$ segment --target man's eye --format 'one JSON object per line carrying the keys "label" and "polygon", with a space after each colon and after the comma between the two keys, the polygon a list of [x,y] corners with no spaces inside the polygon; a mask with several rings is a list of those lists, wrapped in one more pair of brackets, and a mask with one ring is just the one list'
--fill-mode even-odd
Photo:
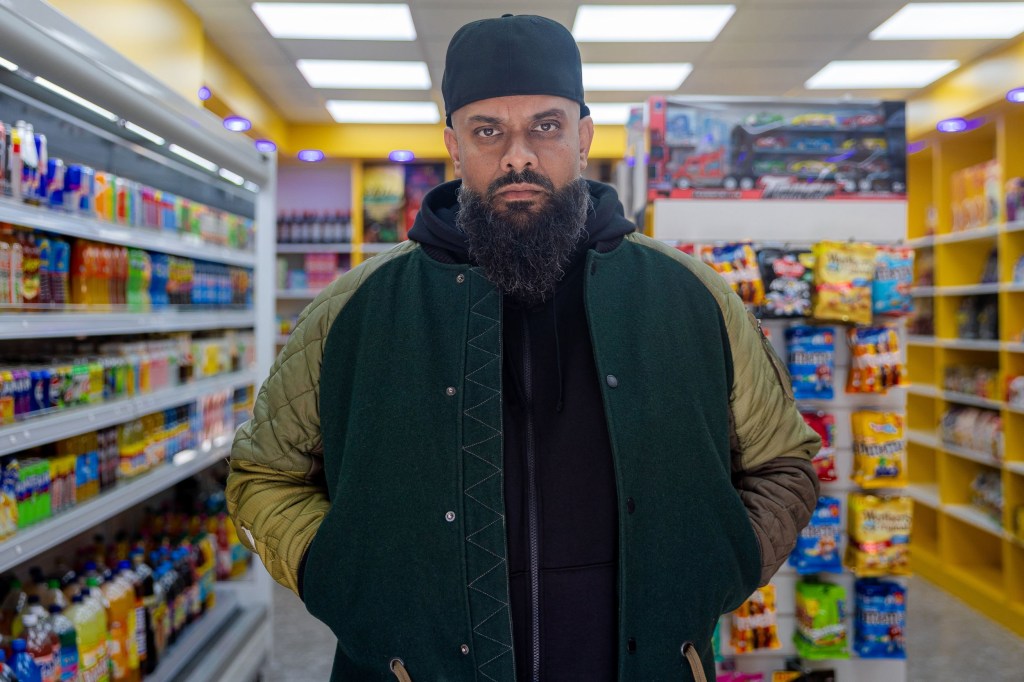
{"label": "man's eye", "polygon": [[552,132],[558,129],[558,124],[553,122],[544,122],[537,125],[535,129],[541,132]]}
{"label": "man's eye", "polygon": [[496,136],[499,132],[493,128],[482,128],[477,131],[477,135],[481,137],[488,138]]}

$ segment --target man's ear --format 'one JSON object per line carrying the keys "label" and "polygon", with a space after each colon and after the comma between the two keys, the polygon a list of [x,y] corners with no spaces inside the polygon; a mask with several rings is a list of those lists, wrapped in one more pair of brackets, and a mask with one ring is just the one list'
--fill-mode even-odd
{"label": "man's ear", "polygon": [[455,178],[462,179],[461,168],[461,159],[459,146],[457,137],[454,130],[450,127],[446,127],[444,131],[444,142],[448,152],[453,162],[454,170]]}
{"label": "man's ear", "polygon": [[580,142],[579,155],[579,166],[581,174],[587,168],[589,155],[594,135],[594,125],[593,120],[589,115],[580,119],[579,126],[579,138]]}

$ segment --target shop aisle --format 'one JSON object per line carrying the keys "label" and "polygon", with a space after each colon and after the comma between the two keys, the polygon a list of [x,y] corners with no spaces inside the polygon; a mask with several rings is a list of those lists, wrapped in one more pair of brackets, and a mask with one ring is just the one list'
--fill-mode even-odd
{"label": "shop aisle", "polygon": [[[1024,668],[1024,640],[984,617],[944,591],[919,578],[909,580],[908,645],[911,657],[908,662],[908,682],[964,682],[978,680],[989,682],[1020,682]],[[262,679],[267,682],[328,682],[336,640],[328,629],[308,614],[300,601],[287,589],[274,585],[274,647],[272,660]]]}

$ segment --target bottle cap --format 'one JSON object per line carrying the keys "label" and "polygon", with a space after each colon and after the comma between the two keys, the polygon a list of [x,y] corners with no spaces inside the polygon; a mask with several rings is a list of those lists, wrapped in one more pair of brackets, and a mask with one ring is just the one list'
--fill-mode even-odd
{"label": "bottle cap", "polygon": [[37,594],[33,594],[28,596],[27,603],[30,604],[35,604],[40,603],[40,598]]}
{"label": "bottle cap", "polygon": [[48,609],[50,614],[59,614],[64,610],[57,604],[51,604]]}
{"label": "bottle cap", "polygon": [[26,613],[22,614],[22,623],[26,629],[34,627],[38,624],[38,616],[34,613]]}
{"label": "bottle cap", "polygon": [[73,604],[79,604],[83,602],[84,597],[82,593],[78,593],[74,595],[73,594],[72,600],[71,600]]}
{"label": "bottle cap", "polygon": [[12,648],[15,653],[23,652],[26,651],[26,643],[24,639],[15,639],[12,643]]}

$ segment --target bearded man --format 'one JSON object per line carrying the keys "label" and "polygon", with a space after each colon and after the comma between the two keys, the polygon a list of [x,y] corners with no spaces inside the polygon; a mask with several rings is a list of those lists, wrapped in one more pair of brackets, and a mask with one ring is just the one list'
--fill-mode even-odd
{"label": "bearded man", "polygon": [[341,276],[308,307],[260,391],[252,418],[236,435],[228,484],[229,510],[273,577],[296,593],[338,637],[332,680],[500,681],[713,680],[711,637],[716,621],[773,577],[815,508],[818,482],[810,462],[821,443],[795,407],[787,374],[740,300],[706,265],[635,232],[612,188],[582,178],[595,129],[584,101],[579,50],[565,27],[541,17],[508,15],[462,26],[448,46],[443,88],[448,123],[444,136],[458,179],[428,193],[407,242]]}

